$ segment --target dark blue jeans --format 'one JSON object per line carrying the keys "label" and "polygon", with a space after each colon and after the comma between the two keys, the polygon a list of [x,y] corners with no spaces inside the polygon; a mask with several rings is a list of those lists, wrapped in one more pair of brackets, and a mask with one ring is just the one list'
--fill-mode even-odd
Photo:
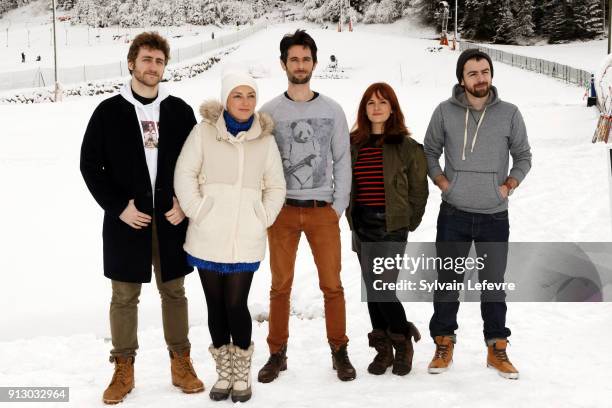
{"label": "dark blue jeans", "polygon": [[[484,269],[480,270],[478,276],[480,283],[485,279],[489,282],[503,282],[507,260],[509,231],[508,211],[491,214],[469,213],[460,210],[443,201],[441,206],[437,224],[437,232],[436,243],[438,257],[443,258],[450,257],[454,259],[468,256],[472,243],[474,243],[477,256],[481,257],[486,253]],[[451,290],[437,290],[434,295],[434,313],[430,322],[430,333],[432,337],[444,335],[453,335],[458,328],[457,319],[457,314],[459,307],[459,292]],[[484,339],[501,338],[507,338],[512,332],[505,326],[507,307],[505,301],[505,292],[503,291],[481,293],[481,315],[484,322]],[[438,273],[438,282],[463,282],[465,273],[458,273],[452,269],[439,268]]]}

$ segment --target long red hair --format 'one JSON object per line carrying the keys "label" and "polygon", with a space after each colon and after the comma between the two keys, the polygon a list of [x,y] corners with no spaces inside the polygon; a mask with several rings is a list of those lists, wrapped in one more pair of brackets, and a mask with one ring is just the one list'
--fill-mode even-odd
{"label": "long red hair", "polygon": [[400,139],[411,135],[405,124],[405,120],[396,94],[392,87],[386,83],[382,82],[377,82],[369,86],[364,93],[361,100],[357,114],[356,122],[353,126],[350,136],[352,144],[358,145],[366,142],[370,136],[371,130],[371,122],[368,117],[366,107],[368,102],[374,94],[379,98],[386,99],[390,104],[392,112],[384,125],[384,135],[380,143],[384,143],[386,139],[391,138]]}

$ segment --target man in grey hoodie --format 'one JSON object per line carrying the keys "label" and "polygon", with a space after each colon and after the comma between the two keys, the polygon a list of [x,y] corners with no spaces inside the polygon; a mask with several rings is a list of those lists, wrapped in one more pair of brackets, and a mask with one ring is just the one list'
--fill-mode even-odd
{"label": "man in grey hoodie", "polygon": [[[479,273],[479,281],[503,282],[507,258],[509,230],[508,211],[508,198],[524,179],[531,167],[531,154],[524,122],[518,108],[514,105],[500,100],[497,89],[492,85],[493,65],[489,55],[476,49],[468,49],[459,56],[456,71],[458,84],[454,86],[452,96],[435,109],[424,140],[424,148],[428,163],[429,175],[442,192],[442,202],[437,223],[436,247],[439,258],[466,258],[474,241],[478,256],[486,259],[485,266]],[[503,378],[518,379],[518,371],[510,362],[506,353],[507,339],[511,332],[505,325],[507,307],[503,290],[481,292],[481,314],[484,321],[484,336],[488,349],[487,365],[496,369]],[[430,333],[436,344],[436,351],[428,371],[433,374],[445,371],[452,362],[458,307],[458,290],[436,290],[434,297],[434,312],[430,324]],[[462,282],[465,276],[451,268],[438,269],[438,283]],[[445,161],[444,171],[438,161],[443,152]],[[509,172],[509,155],[514,160]]]}

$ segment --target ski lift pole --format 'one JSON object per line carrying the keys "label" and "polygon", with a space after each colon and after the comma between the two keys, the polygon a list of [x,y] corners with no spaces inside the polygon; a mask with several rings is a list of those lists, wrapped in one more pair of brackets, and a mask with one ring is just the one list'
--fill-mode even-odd
{"label": "ski lift pole", "polygon": [[61,93],[59,84],[58,79],[57,56],[57,44],[56,21],[56,0],[52,0],[53,32],[54,57],[54,80],[55,85],[54,94],[54,101],[57,102],[61,100]]}

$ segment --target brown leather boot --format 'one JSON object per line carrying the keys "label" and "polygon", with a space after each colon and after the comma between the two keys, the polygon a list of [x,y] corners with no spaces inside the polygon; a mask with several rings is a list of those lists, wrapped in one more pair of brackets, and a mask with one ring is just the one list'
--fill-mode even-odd
{"label": "brown leather boot", "polygon": [[510,361],[507,355],[506,351],[508,343],[507,339],[494,339],[487,341],[488,347],[487,366],[496,369],[499,375],[507,379],[519,379],[519,372]]}
{"label": "brown leather boot", "polygon": [[445,371],[449,368],[452,363],[454,346],[454,340],[452,336],[436,336],[434,340],[436,347],[435,355],[429,365],[428,370],[429,374],[437,374],[441,373]]}
{"label": "brown leather boot", "polygon": [[122,402],[125,397],[134,387],[134,370],[133,365],[134,361],[134,357],[118,357],[111,357],[109,361],[114,362],[115,366],[113,377],[109,385],[103,393],[103,402],[106,404],[116,404]]}
{"label": "brown leather boot", "polygon": [[388,331],[387,334],[389,337],[395,350],[395,357],[393,361],[393,366],[392,373],[401,376],[407,375],[411,371],[414,352],[412,341],[413,337],[416,343],[420,340],[421,336],[417,328],[410,322],[409,323],[405,333],[399,334]]}
{"label": "brown leather boot", "polygon": [[373,361],[369,365],[367,369],[369,373],[376,375],[381,375],[385,373],[388,367],[392,366],[394,357],[393,352],[393,347],[390,339],[385,331],[380,329],[373,329],[373,331],[368,334],[369,346],[375,349],[377,353]]}
{"label": "brown leather boot", "polygon": [[196,393],[201,392],[205,389],[203,382],[198,378],[193,366],[189,350],[179,354],[173,351],[170,351],[172,384],[180,388],[185,393]]}
{"label": "brown leather boot", "polygon": [[276,353],[272,353],[269,358],[267,362],[260,370],[258,374],[258,381],[262,383],[269,383],[276,379],[281,371],[285,371],[287,368],[287,358],[286,353],[287,349],[287,345],[283,345],[283,347]]}
{"label": "brown leather boot", "polygon": [[333,369],[337,371],[338,378],[342,381],[350,381],[356,379],[356,371],[349,359],[347,352],[347,345],[345,344],[336,349],[330,344],[332,356],[332,363]]}

